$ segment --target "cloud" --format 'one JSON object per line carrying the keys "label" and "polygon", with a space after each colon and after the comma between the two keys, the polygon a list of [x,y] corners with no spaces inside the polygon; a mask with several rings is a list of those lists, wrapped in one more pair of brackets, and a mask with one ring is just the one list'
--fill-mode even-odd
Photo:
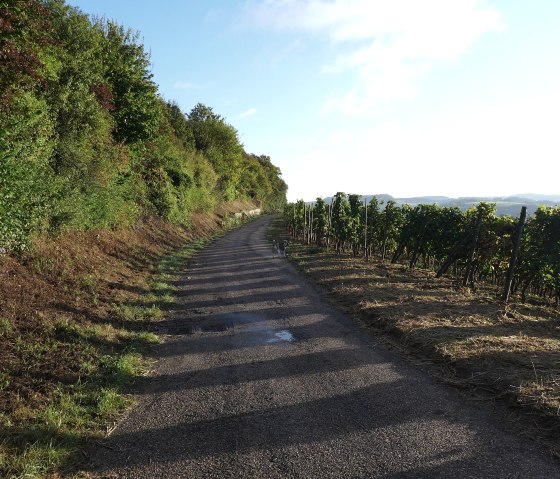
{"label": "cloud", "polygon": [[285,31],[303,32],[327,39],[336,53],[331,63],[323,66],[323,73],[336,74],[350,71],[355,74],[355,85],[343,95],[330,98],[326,101],[324,111],[339,110],[349,114],[368,111],[379,102],[405,98],[415,95],[418,79],[429,71],[436,62],[452,62],[457,60],[477,41],[487,32],[501,30],[503,25],[500,13],[485,0],[272,0],[248,1],[246,5],[246,15],[253,25],[263,28]]}
{"label": "cloud", "polygon": [[181,81],[179,80],[175,82],[173,86],[177,89],[190,89],[197,88],[197,85],[194,84],[188,81]]}
{"label": "cloud", "polygon": [[255,108],[251,108],[238,115],[238,118],[247,118],[253,116],[257,113],[257,109]]}
{"label": "cloud", "polygon": [[[339,191],[364,194],[387,193],[397,196],[414,196],[439,194],[453,197],[462,196],[505,196],[531,190],[542,192],[558,191],[557,175],[542,173],[555,171],[560,153],[555,119],[560,108],[560,95],[556,92],[513,99],[501,105],[467,106],[455,115],[418,125],[404,125],[398,122],[390,122],[375,126],[366,123],[360,128],[337,129],[330,134],[320,134],[321,141],[311,144],[292,142],[289,150],[282,152],[287,161],[282,167],[283,175],[290,186],[290,200],[302,198],[309,200],[319,195],[329,195]],[[315,179],[310,185],[310,175]]]}

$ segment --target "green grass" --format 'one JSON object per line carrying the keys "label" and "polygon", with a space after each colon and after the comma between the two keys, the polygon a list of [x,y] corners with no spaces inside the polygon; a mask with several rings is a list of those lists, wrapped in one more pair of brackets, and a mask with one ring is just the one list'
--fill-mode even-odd
{"label": "green grass", "polygon": [[82,363],[82,368],[87,374],[75,384],[63,386],[53,396],[49,404],[30,415],[25,422],[18,424],[17,428],[9,427],[14,425],[8,417],[0,418],[0,422],[8,429],[0,444],[0,476],[8,478],[37,478],[44,477],[55,470],[59,470],[62,465],[71,466],[84,439],[109,427],[133,401],[127,393],[128,388],[134,379],[145,373],[147,362],[138,352],[131,350],[122,352],[102,356],[99,361],[86,362]]}
{"label": "green grass", "polygon": [[13,326],[10,320],[5,318],[0,318],[0,336],[8,335],[12,332],[13,328]]}
{"label": "green grass", "polygon": [[124,323],[138,323],[136,322],[144,323],[158,321],[163,318],[163,312],[157,304],[153,304],[150,306],[122,304],[114,306],[114,317]]}

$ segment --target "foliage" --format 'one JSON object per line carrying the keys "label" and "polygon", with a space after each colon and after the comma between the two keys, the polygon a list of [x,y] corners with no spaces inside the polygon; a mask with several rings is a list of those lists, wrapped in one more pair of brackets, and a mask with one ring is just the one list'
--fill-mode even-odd
{"label": "foliage", "polygon": [[[367,206],[367,218],[362,198],[358,195],[350,195],[340,192],[334,196],[330,207],[319,197],[313,205],[305,206],[303,200],[285,206],[284,219],[296,237],[302,235],[306,218],[313,217],[312,231],[305,237],[317,244],[328,246],[332,243],[339,254],[351,248],[353,255],[363,254],[366,259],[378,255],[382,261],[391,256],[392,263],[405,259],[411,269],[420,266],[444,273],[450,269],[458,279],[467,274],[471,284],[484,280],[495,284],[499,293],[512,259],[513,242],[518,221],[510,216],[495,216],[496,204],[482,202],[463,213],[459,208],[425,204],[412,207],[405,205],[398,207],[395,202],[389,201],[381,211],[379,199],[373,197]],[[558,304],[560,300],[560,207],[541,207],[527,223],[522,236],[518,262],[513,279],[513,292],[519,292],[524,301],[528,293],[551,298]]]}
{"label": "foliage", "polygon": [[156,214],[176,223],[187,224],[192,212],[213,210],[220,201],[250,199],[268,210],[279,210],[285,202],[286,186],[279,171],[265,155],[258,156],[246,153],[236,130],[208,106],[197,104],[187,116],[177,104],[160,98],[150,70],[150,61],[138,34],[110,20],[90,18],[61,0],[12,0],[0,3],[0,247],[15,252],[26,249],[34,236],[70,229],[118,228],[132,225],[146,214]]}

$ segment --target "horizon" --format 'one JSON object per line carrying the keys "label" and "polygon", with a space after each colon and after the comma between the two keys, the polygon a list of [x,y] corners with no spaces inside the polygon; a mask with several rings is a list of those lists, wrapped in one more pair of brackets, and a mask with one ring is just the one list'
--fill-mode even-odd
{"label": "horizon", "polygon": [[[560,202],[560,194],[547,194],[531,193],[515,194],[502,196],[494,195],[482,196],[472,195],[458,196],[436,195],[424,195],[402,196],[396,196],[389,193],[378,193],[372,194],[352,193],[344,192],[347,194],[357,194],[361,197],[374,197],[389,196],[394,199],[398,200],[432,198],[436,198],[454,200],[470,199],[491,200],[521,199],[538,202],[539,201],[556,202]],[[337,192],[329,195],[320,195],[317,197],[326,198],[332,198]],[[315,199],[310,200],[303,198],[299,198],[294,201],[302,200],[307,203],[315,201]]]}
{"label": "horizon", "polygon": [[398,197],[430,196],[430,190],[447,197],[509,197],[517,191],[551,191],[556,190],[560,144],[557,140],[557,113],[560,109],[560,31],[555,23],[560,14],[560,2],[537,0],[537,4],[499,0],[429,0],[421,3],[411,0],[388,2],[368,0],[209,0],[205,2],[170,0],[155,8],[149,0],[71,0],[67,2],[88,14],[110,18],[139,33],[146,50],[151,52],[152,72],[163,98],[176,101],[185,113],[201,102],[211,107],[237,129],[247,152],[267,155],[282,171],[290,199],[319,196],[326,191],[362,191],[383,189]]}

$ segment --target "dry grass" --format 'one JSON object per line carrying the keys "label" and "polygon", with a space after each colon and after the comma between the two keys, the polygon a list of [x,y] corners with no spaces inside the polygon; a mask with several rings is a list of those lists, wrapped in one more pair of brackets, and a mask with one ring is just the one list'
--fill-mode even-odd
{"label": "dry grass", "polygon": [[291,258],[308,277],[323,288],[345,310],[354,314],[369,328],[381,334],[399,350],[420,362],[430,364],[430,369],[443,379],[475,394],[478,398],[491,399],[511,406],[525,418],[531,418],[523,424],[531,426],[533,435],[545,442],[556,455],[560,455],[560,315],[558,310],[549,305],[511,303],[506,306],[497,299],[497,291],[491,287],[481,287],[476,294],[467,289],[457,287],[453,281],[446,278],[436,279],[434,273],[418,270],[412,272],[400,265],[383,264],[378,260],[366,262],[361,258],[343,256],[295,243],[291,248]]}

